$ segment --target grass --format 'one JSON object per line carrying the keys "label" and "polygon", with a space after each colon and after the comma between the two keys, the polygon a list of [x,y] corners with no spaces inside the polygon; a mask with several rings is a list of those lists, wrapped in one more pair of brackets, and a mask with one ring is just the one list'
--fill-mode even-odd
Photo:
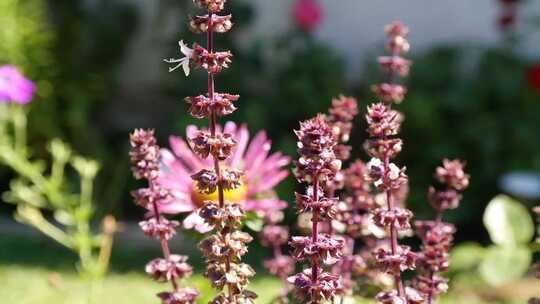
{"label": "grass", "polygon": [[[94,285],[80,280],[76,273],[68,272],[54,273],[47,269],[32,267],[13,266],[3,265],[0,269],[0,302],[14,304],[87,304],[92,303],[109,304],[128,303],[132,304],[155,303],[159,302],[155,296],[156,293],[170,287],[168,286],[152,282],[148,277],[141,272],[112,273],[105,278],[103,282]],[[274,295],[274,291],[279,289],[279,282],[269,277],[255,279],[249,286],[259,294],[258,303],[270,303]],[[208,284],[206,279],[200,276],[194,276],[189,283],[195,285],[202,295],[198,303],[207,303],[212,297],[214,292]]]}
{"label": "grass", "polygon": [[[16,238],[0,234],[0,303],[19,304],[114,304],[123,303],[138,304],[159,303],[155,293],[169,289],[169,286],[153,282],[144,272],[144,266],[146,262],[160,254],[159,250],[137,248],[136,246],[126,247],[115,246],[111,260],[111,270],[109,274],[102,282],[93,285],[89,282],[80,279],[75,270],[74,266],[77,260],[75,256],[64,248],[47,239],[23,238]],[[280,282],[272,277],[267,275],[260,269],[256,269],[260,274],[251,283],[249,288],[259,295],[257,303],[270,303],[280,286]],[[185,284],[197,286],[202,295],[197,303],[208,303],[215,293],[205,278],[199,275],[195,275]],[[200,255],[192,254],[192,258],[196,268],[195,272],[201,274],[202,270]],[[250,258],[251,262],[255,265],[260,262],[260,258],[254,253]]]}
{"label": "grass", "polygon": [[[120,303],[139,304],[160,303],[155,296],[157,292],[168,290],[169,286],[152,282],[143,271],[145,262],[161,254],[157,248],[139,248],[137,244],[130,246],[115,246],[111,260],[111,272],[100,284],[93,285],[80,279],[75,270],[76,257],[64,248],[45,238],[25,238],[9,236],[0,232],[0,303],[19,304],[116,304]],[[439,301],[439,304],[454,304],[458,303],[479,304],[494,303],[509,304],[526,303],[526,299],[531,296],[540,296],[540,281],[528,279],[496,288],[486,287],[484,283],[475,281],[474,277],[465,273],[453,278],[451,292]],[[267,274],[259,267],[264,257],[264,250],[253,248],[246,258],[249,264],[256,267],[257,275],[248,288],[260,295],[256,303],[265,304],[270,303],[280,287],[280,282]],[[202,294],[198,303],[208,303],[215,293],[205,278],[196,274],[188,283],[196,286]],[[195,267],[195,273],[199,274],[203,272],[200,255],[191,249],[191,260]],[[350,303],[367,303],[355,300]]]}

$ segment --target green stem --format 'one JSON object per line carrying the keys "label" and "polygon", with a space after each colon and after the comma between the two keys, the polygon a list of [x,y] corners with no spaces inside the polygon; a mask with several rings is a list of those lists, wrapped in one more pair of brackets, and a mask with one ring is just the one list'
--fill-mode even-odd
{"label": "green stem", "polygon": [[80,202],[82,207],[89,208],[92,206],[92,199],[93,185],[93,181],[91,178],[85,177],[81,177],[81,195]]}
{"label": "green stem", "polygon": [[31,207],[19,207],[17,211],[16,216],[18,220],[29,224],[34,227],[41,232],[66,247],[70,249],[74,248],[73,242],[69,235],[65,232],[52,224],[45,219],[42,215],[40,211]]}
{"label": "green stem", "polygon": [[27,136],[26,132],[27,124],[27,120],[25,111],[23,107],[14,103],[12,106],[12,118],[14,129],[14,133],[15,139],[14,146],[16,153],[22,155],[26,155],[26,148]]}

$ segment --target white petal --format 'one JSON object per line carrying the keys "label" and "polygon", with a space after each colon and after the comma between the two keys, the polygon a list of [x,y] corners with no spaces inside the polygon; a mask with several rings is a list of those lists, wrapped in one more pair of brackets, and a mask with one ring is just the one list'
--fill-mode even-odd
{"label": "white petal", "polygon": [[186,58],[183,63],[181,63],[183,70],[187,78],[188,75],[189,77],[190,72],[189,61],[190,60]]}
{"label": "white petal", "polygon": [[193,53],[193,50],[183,43],[183,41],[182,39],[179,43],[181,50],[182,53],[188,57],[191,57]]}

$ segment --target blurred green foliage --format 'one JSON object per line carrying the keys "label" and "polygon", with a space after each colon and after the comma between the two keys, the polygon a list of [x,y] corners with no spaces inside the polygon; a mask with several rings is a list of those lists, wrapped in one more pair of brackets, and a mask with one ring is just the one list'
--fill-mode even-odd
{"label": "blurred green foliage", "polygon": [[122,193],[127,173],[127,160],[117,157],[124,152],[124,144],[118,142],[111,131],[104,128],[103,123],[99,121],[99,114],[115,94],[118,84],[117,70],[123,58],[126,48],[137,27],[137,13],[133,5],[105,0],[93,1],[90,5],[87,1],[77,0],[7,0],[0,2],[0,63],[14,64],[38,85],[37,96],[31,106],[29,121],[30,131],[29,138],[38,155],[46,156],[45,144],[50,138],[59,137],[70,143],[76,150],[99,159],[104,164],[97,187],[101,206],[98,211],[101,216],[117,205]]}
{"label": "blurred green foliage", "polygon": [[[450,213],[448,220],[457,223],[459,228],[458,239],[487,239],[487,234],[481,224],[481,214],[486,202],[498,192],[497,181],[501,174],[518,169],[540,170],[540,140],[540,125],[536,122],[540,116],[539,97],[527,85],[526,72],[530,63],[509,48],[456,45],[437,47],[422,53],[412,51],[410,55],[414,62],[408,82],[409,93],[404,103],[396,107],[407,115],[402,132],[405,146],[398,162],[407,165],[411,179],[410,204],[419,219],[431,216],[425,196],[433,168],[445,157],[465,159],[472,177],[472,183],[460,208]],[[13,62],[38,82],[40,98],[32,106],[30,121],[32,128],[31,140],[39,147],[51,136],[60,136],[80,151],[100,160],[104,165],[97,184],[101,214],[112,211],[122,213],[126,209],[119,203],[129,201],[127,180],[126,134],[110,129],[100,121],[101,112],[116,95],[118,80],[117,68],[138,25],[138,15],[132,6],[119,1],[96,0],[91,6],[80,0],[8,0],[2,1],[0,13],[0,62]],[[234,30],[226,35],[217,35],[216,45],[219,50],[231,49],[234,55],[232,68],[216,78],[216,90],[240,94],[239,110],[230,118],[237,122],[247,122],[252,133],[265,128],[273,142],[273,149],[279,149],[292,156],[296,155],[293,131],[299,121],[327,110],[331,97],[341,93],[358,95],[361,110],[374,99],[368,86],[381,80],[376,63],[376,55],[384,53],[382,45],[374,46],[372,53],[362,54],[368,64],[358,83],[351,83],[345,76],[345,64],[330,46],[308,34],[291,29],[276,38],[258,37],[246,41],[245,36],[256,15],[251,4],[239,1],[230,3],[228,11],[234,14]],[[164,135],[173,133],[183,136],[186,125],[197,122],[187,116],[187,107],[180,97],[203,93],[206,89],[205,74],[196,72],[188,79],[180,73],[166,73],[168,67],[163,64],[163,92],[178,101],[175,111],[168,111],[155,120],[172,122],[170,130],[160,129],[162,146],[166,146]],[[165,13],[180,16],[179,24],[167,44],[170,48],[163,57],[174,57],[178,52],[177,39],[201,42],[185,28],[185,13],[197,13],[189,1],[159,1],[162,14],[155,17],[160,21]],[[363,115],[359,114],[352,136],[353,157],[367,158],[361,147],[365,136]],[[281,197],[290,201],[296,184],[291,178],[277,188]],[[165,26],[165,22],[155,22],[152,26]],[[47,155],[43,148],[38,154]]]}
{"label": "blurred green foliage", "polygon": [[[90,225],[95,209],[93,194],[94,181],[99,169],[99,165],[96,161],[77,155],[67,144],[56,138],[47,143],[51,158],[50,162],[34,157],[32,148],[27,146],[26,140],[27,126],[26,106],[5,102],[0,104],[0,164],[10,169],[15,176],[9,183],[10,190],[2,194],[2,200],[17,206],[13,217],[18,221],[34,228],[78,255],[79,259],[77,267],[82,277],[96,279],[103,277],[107,271],[112,245],[112,235],[117,230],[114,217],[105,217],[101,233],[93,233]],[[80,181],[78,187],[71,183],[71,179]],[[52,214],[54,221],[48,216]]]}
{"label": "blurred green foliage", "polygon": [[[460,158],[467,162],[466,170],[471,174],[471,185],[464,195],[464,200],[458,209],[449,212],[448,220],[458,225],[458,239],[487,239],[487,235],[481,224],[482,213],[487,202],[499,192],[498,183],[500,176],[514,170],[540,170],[540,142],[532,138],[540,138],[539,108],[540,97],[529,86],[526,75],[530,62],[508,49],[458,45],[436,47],[419,54],[412,53],[413,64],[408,82],[409,92],[404,103],[396,108],[406,114],[401,136],[404,140],[404,149],[398,162],[407,165],[411,188],[408,202],[418,218],[428,218],[430,213],[426,197],[426,190],[431,181],[431,172],[442,158]],[[363,94],[369,90],[368,86],[379,81],[377,68],[373,63],[367,70],[359,90]]]}
{"label": "blurred green foliage", "polygon": [[535,249],[530,243],[534,235],[535,226],[528,210],[519,202],[505,195],[498,195],[489,202],[483,217],[485,226],[489,233],[493,244],[485,247],[475,243],[465,243],[457,246],[451,253],[451,266],[450,275],[455,276],[462,276],[475,277],[481,280],[486,284],[497,287],[520,280],[528,272]]}

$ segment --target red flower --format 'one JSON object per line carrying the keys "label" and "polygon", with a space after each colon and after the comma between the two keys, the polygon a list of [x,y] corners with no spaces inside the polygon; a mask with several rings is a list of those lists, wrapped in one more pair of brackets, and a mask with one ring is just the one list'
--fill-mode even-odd
{"label": "red flower", "polygon": [[314,0],[297,0],[292,9],[292,13],[294,20],[296,24],[302,31],[309,32],[313,31],[321,22],[323,16],[321,8],[318,3]]}
{"label": "red flower", "polygon": [[506,13],[508,14],[503,14],[503,15],[499,17],[498,22],[499,28],[502,30],[506,30],[513,26],[515,26],[514,25],[516,21],[516,17],[514,13]]}
{"label": "red flower", "polygon": [[527,73],[527,78],[529,86],[534,92],[539,93],[540,93],[540,63],[537,63],[528,68]]}

